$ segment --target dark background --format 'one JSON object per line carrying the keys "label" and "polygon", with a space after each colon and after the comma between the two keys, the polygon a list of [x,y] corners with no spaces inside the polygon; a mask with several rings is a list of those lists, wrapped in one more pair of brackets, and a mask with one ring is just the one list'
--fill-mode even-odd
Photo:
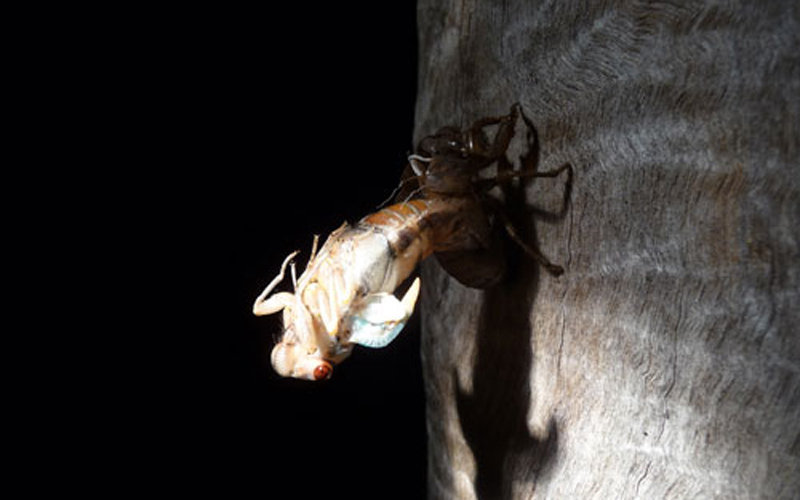
{"label": "dark background", "polygon": [[322,384],[278,378],[269,365],[269,352],[280,331],[279,315],[257,318],[251,314],[252,301],[277,272],[285,255],[300,248],[300,270],[309,254],[313,233],[325,237],[345,220],[354,221],[373,211],[393,192],[411,148],[416,84],[415,2],[392,2],[365,9],[341,4],[274,10],[174,13],[165,21],[168,42],[152,49],[156,55],[145,75],[136,75],[131,112],[147,123],[140,132],[142,147],[131,154],[146,190],[136,194],[137,206],[155,209],[157,215],[141,228],[148,235],[138,253],[159,262],[149,287],[153,295],[137,299],[142,308],[166,313],[144,321],[150,343],[166,372],[158,376],[146,409],[139,409],[141,428],[149,450],[148,474],[169,479],[179,490],[250,490],[269,498],[344,495],[349,498],[422,498],[425,491],[426,455],[423,390],[419,354],[418,311],[398,339],[381,351],[359,348]]}

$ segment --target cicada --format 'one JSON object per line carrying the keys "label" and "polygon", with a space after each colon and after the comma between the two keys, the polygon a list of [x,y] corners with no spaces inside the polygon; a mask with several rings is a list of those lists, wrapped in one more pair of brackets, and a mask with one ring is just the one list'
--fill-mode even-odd
{"label": "cicada", "polygon": [[[448,126],[421,140],[414,154],[409,157],[408,174],[402,183],[414,185],[406,199],[367,216],[355,224],[345,223],[330,235],[319,250],[316,236],[306,268],[297,278],[293,261],[297,250],[285,258],[278,274],[255,300],[253,311],[258,316],[283,312],[283,334],[272,350],[270,363],[279,375],[311,380],[330,379],[334,367],[350,355],[355,345],[377,348],[386,346],[398,335],[412,314],[420,292],[420,278],[416,277],[400,298],[394,293],[410,276],[420,262],[434,253],[447,271],[467,286],[483,288],[493,285],[503,274],[503,261],[493,240],[493,232],[499,223],[522,248],[555,276],[564,271],[520,240],[489,191],[499,183],[514,177],[552,177],[567,169],[568,165],[552,171],[516,170],[497,172],[489,178],[481,173],[506,155],[520,112],[519,105],[514,105],[508,115],[480,119],[464,131]],[[294,291],[272,292],[285,279],[286,267],[290,266]],[[497,126],[493,139],[489,141],[486,131],[489,126]]]}

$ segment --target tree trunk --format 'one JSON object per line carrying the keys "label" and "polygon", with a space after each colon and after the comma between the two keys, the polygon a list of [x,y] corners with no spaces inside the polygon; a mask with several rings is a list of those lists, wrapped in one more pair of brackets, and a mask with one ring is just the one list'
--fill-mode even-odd
{"label": "tree trunk", "polygon": [[[555,279],[524,258],[513,257],[505,280],[485,292],[462,287],[431,258],[423,267],[423,356],[429,440],[429,496],[435,498],[796,498],[800,489],[800,277],[798,272],[800,85],[798,2],[676,2],[672,3],[419,0],[420,64],[416,138],[449,124],[465,126],[478,117],[503,114],[517,101],[537,129],[540,169],[549,170],[569,162],[575,170],[571,192],[563,179],[538,179],[522,185],[523,207],[508,199],[508,209],[526,238],[566,272]],[[559,206],[566,189],[570,201],[562,213]]]}

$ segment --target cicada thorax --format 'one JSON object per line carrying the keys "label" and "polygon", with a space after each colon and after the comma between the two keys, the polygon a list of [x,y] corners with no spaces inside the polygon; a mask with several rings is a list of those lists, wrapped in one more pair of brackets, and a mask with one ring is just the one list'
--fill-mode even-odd
{"label": "cicada thorax", "polygon": [[360,287],[358,272],[350,264],[357,259],[358,250],[351,235],[349,226],[345,225],[331,234],[298,281],[295,293],[315,323],[316,329],[324,331],[325,343],[332,343],[339,334],[340,321],[357,297]]}
{"label": "cicada thorax", "polygon": [[[346,224],[331,234],[298,281],[295,293],[307,314],[314,330],[306,337],[311,345],[319,348],[323,357],[329,358],[338,356],[350,340],[354,319],[358,317],[365,304],[377,294],[391,294],[413,269],[413,265],[407,267],[406,258],[397,256],[397,234],[366,223],[359,223],[353,226]],[[418,242],[408,246],[419,246]]]}

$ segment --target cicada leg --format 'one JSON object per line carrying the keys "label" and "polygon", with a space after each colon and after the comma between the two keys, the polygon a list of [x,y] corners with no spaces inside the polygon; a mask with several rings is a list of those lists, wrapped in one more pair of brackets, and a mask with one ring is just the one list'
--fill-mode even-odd
{"label": "cicada leg", "polygon": [[273,314],[281,310],[292,303],[294,299],[294,294],[287,292],[280,292],[270,296],[270,294],[277,285],[284,279],[286,267],[299,252],[295,251],[288,255],[283,262],[278,275],[270,282],[256,299],[253,305],[253,313],[258,316]]}
{"label": "cicada leg", "polygon": [[[468,139],[469,153],[483,158],[487,161],[487,165],[496,160],[505,153],[509,146],[510,142],[514,135],[516,122],[519,115],[520,104],[514,104],[508,115],[493,117],[485,117],[474,122],[468,132]],[[489,126],[499,124],[499,127],[491,144],[487,144],[485,135],[483,129]]]}
{"label": "cicada leg", "polygon": [[482,179],[476,182],[478,192],[485,193],[496,186],[515,178],[531,178],[540,177],[551,178],[556,177],[566,170],[568,172],[567,185],[567,190],[571,189],[572,177],[572,168],[571,164],[567,163],[558,168],[547,171],[538,171],[535,169],[513,170],[506,170],[498,172],[495,176],[486,179]]}

